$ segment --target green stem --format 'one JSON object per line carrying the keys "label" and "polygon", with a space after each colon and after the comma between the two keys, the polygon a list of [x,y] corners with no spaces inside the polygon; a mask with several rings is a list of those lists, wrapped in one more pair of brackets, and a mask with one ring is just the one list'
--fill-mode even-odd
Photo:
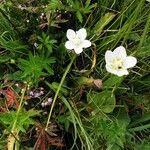
{"label": "green stem", "polygon": [[16,118],[13,124],[13,126],[11,132],[13,132],[16,126],[16,125],[18,118],[19,114],[22,104],[24,98],[25,92],[27,90],[23,89],[22,88],[22,93],[20,103],[17,111]]}
{"label": "green stem", "polygon": [[54,97],[50,110],[47,121],[45,130],[47,130],[49,122],[50,122],[51,117],[54,106],[57,98],[60,90],[65,79],[67,74],[69,71],[71,67],[73,62],[75,61],[73,60],[77,57],[76,56],[75,54],[74,56],[69,64],[66,69],[65,73],[64,73],[59,85]]}

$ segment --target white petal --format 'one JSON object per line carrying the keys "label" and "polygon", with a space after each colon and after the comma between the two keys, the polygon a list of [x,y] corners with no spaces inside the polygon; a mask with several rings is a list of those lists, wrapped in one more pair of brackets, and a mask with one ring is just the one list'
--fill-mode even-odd
{"label": "white petal", "polygon": [[74,45],[71,41],[67,41],[65,44],[65,47],[70,50],[73,49],[74,49]]}
{"label": "white petal", "polygon": [[105,59],[106,63],[112,63],[113,58],[114,60],[114,55],[112,51],[107,50],[105,54]]}
{"label": "white petal", "polygon": [[85,48],[87,48],[91,46],[91,42],[88,40],[84,40],[82,43],[82,47]]}
{"label": "white petal", "polygon": [[122,46],[120,46],[116,48],[113,52],[116,57],[123,59],[125,59],[127,55],[126,53],[126,49]]}
{"label": "white petal", "polygon": [[128,75],[129,74],[127,70],[126,69],[122,70],[124,69],[120,70],[118,70],[116,71],[116,75],[118,75],[120,77],[124,75]]}
{"label": "white petal", "polygon": [[117,71],[113,70],[109,64],[106,64],[106,70],[110,73],[115,74],[116,72]]}
{"label": "white petal", "polygon": [[67,37],[70,41],[71,40],[74,38],[75,38],[76,34],[74,30],[70,29],[68,29],[67,32]]}
{"label": "white petal", "polygon": [[135,66],[137,62],[137,59],[136,58],[132,56],[130,56],[126,57],[126,58],[124,66],[127,68],[130,68]]}
{"label": "white petal", "polygon": [[78,37],[82,40],[85,40],[87,36],[87,34],[86,29],[82,28],[83,29],[78,30],[76,33]]}
{"label": "white petal", "polygon": [[74,48],[74,50],[76,54],[80,54],[83,50],[83,48],[81,47],[77,47],[79,48]]}
{"label": "white petal", "polygon": [[120,77],[120,76],[127,75],[128,75],[128,71],[126,69],[118,70],[114,70],[109,66],[111,65],[106,64],[106,70],[110,73],[114,74]]}

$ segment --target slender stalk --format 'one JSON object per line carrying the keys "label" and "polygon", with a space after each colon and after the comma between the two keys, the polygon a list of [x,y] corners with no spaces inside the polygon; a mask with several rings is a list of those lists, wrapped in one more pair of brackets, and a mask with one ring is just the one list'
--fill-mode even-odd
{"label": "slender stalk", "polygon": [[16,126],[16,125],[18,118],[19,114],[22,104],[24,96],[26,90],[24,89],[22,89],[22,93],[20,103],[17,111],[16,118],[14,122],[13,126],[11,130],[11,132],[13,132]]}
{"label": "slender stalk", "polygon": [[50,122],[51,117],[54,106],[57,98],[60,90],[62,86],[67,74],[69,71],[71,67],[73,62],[74,62],[74,60],[76,57],[76,55],[74,55],[71,61],[67,67],[65,73],[64,73],[59,85],[54,97],[50,110],[47,121],[45,130],[47,130],[49,122]]}
{"label": "slender stalk", "polygon": [[14,144],[15,146],[15,150],[16,148],[15,142],[18,141],[18,134],[19,132],[16,128],[16,126],[19,114],[20,110],[22,106],[24,96],[26,89],[24,89],[23,88],[20,102],[16,115],[16,117],[11,130],[11,134],[9,134],[8,138],[7,149],[9,150],[13,150],[14,148]]}

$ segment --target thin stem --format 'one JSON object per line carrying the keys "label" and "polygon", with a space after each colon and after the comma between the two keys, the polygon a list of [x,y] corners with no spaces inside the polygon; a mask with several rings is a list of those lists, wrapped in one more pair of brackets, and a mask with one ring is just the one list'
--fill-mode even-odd
{"label": "thin stem", "polygon": [[60,90],[65,79],[67,74],[69,71],[71,67],[73,62],[75,61],[73,60],[77,57],[76,56],[75,54],[74,56],[69,64],[66,69],[65,73],[64,73],[59,85],[54,97],[50,110],[47,121],[45,130],[47,130],[49,122],[50,122],[51,117],[54,106],[57,98]]}
{"label": "thin stem", "polygon": [[21,108],[24,97],[26,89],[22,89],[22,93],[20,103],[17,111],[16,118],[13,125],[11,132],[13,132],[16,126],[16,125],[18,118],[19,113]]}

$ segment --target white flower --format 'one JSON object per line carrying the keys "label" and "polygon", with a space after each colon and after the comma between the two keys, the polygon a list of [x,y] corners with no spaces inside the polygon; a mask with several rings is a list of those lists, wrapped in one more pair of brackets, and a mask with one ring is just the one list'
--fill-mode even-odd
{"label": "white flower", "polygon": [[86,40],[87,34],[86,30],[83,28],[77,31],[76,32],[71,29],[68,29],[67,32],[67,36],[68,40],[65,44],[65,47],[70,50],[73,50],[73,48],[76,54],[80,54],[83,50],[83,48],[87,48],[91,46],[91,42],[88,40]]}
{"label": "white flower", "polygon": [[113,52],[108,50],[106,51],[105,56],[106,66],[106,70],[111,73],[119,76],[127,75],[129,74],[127,69],[130,68],[134,67],[136,65],[137,61],[137,59],[135,57],[131,56],[127,56],[126,51],[126,49],[122,46],[120,46],[116,48]]}

